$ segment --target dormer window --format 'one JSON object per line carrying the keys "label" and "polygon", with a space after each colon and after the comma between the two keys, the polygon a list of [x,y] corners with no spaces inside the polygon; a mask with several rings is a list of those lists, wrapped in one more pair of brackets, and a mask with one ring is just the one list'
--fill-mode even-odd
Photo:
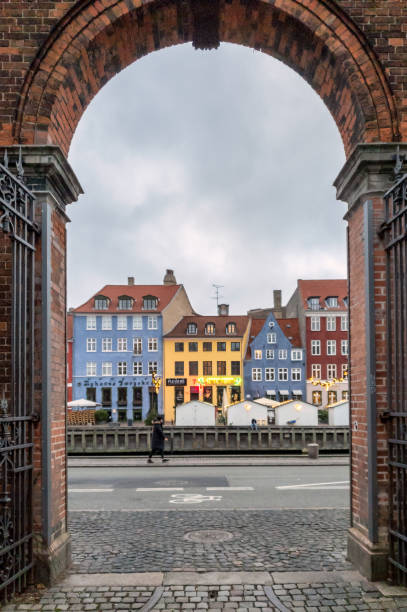
{"label": "dormer window", "polygon": [[94,302],[94,308],[97,310],[107,310],[109,306],[109,300],[107,297],[99,295],[95,297]]}
{"label": "dormer window", "polygon": [[152,296],[148,295],[150,296],[144,296],[143,299],[143,309],[146,310],[156,310],[157,308],[158,300],[156,297]]}
{"label": "dormer window", "polygon": [[229,335],[235,335],[236,333],[236,324],[233,322],[231,322],[226,325],[226,334]]}
{"label": "dormer window", "polygon": [[311,296],[313,297],[309,297],[307,301],[308,303],[308,307],[312,310],[320,310],[320,297],[318,296]]}
{"label": "dormer window", "polygon": [[197,333],[197,327],[196,323],[189,323],[187,326],[187,335],[196,335]]}
{"label": "dormer window", "polygon": [[343,302],[346,308],[348,308],[348,297],[344,297],[343,300]]}
{"label": "dormer window", "polygon": [[211,322],[210,322],[205,325],[205,335],[215,335],[216,327],[215,329],[215,324]]}
{"label": "dormer window", "polygon": [[125,296],[120,296],[118,300],[118,306],[119,310],[128,310],[132,309],[133,304],[133,300],[131,297]]}
{"label": "dormer window", "polygon": [[328,296],[325,301],[328,308],[337,308],[338,306],[338,297],[336,296]]}

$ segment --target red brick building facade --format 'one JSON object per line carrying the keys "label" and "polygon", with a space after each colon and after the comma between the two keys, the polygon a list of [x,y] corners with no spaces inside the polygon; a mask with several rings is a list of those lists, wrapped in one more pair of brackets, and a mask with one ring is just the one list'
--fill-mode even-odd
{"label": "red brick building facade", "polygon": [[[13,159],[15,146],[22,143],[27,182],[37,195],[37,219],[43,229],[37,251],[37,337],[43,349],[36,360],[36,410],[42,415],[36,431],[34,516],[36,564],[42,577],[52,580],[65,567],[69,556],[69,536],[66,529],[65,428],[66,373],[65,206],[77,199],[82,190],[66,159],[73,133],[87,105],[105,83],[127,65],[150,52],[191,40],[196,48],[216,48],[221,41],[246,45],[274,56],[296,70],[322,98],[337,123],[348,159],[336,182],[337,196],[349,204],[349,293],[351,351],[350,355],[352,423],[356,423],[352,435],[352,522],[349,539],[350,557],[368,577],[386,576],[389,544],[389,505],[387,441],[388,432],[381,416],[388,410],[386,371],[386,292],[388,276],[383,245],[377,233],[385,217],[383,195],[392,182],[396,143],[407,152],[407,38],[407,5],[399,0],[200,0],[181,2],[174,0],[4,0],[0,7],[0,141]],[[11,254],[7,237],[0,245],[5,256],[2,271],[4,304],[0,311],[0,336],[3,347],[10,347],[11,328],[8,304],[11,279],[7,265]],[[0,373],[8,397],[11,401],[10,351],[5,350]]]}

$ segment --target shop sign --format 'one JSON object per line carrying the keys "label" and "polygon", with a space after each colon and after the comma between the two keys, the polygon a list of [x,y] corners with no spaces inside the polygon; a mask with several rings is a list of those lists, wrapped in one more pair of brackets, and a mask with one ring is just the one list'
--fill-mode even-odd
{"label": "shop sign", "polygon": [[186,378],[167,378],[166,381],[166,386],[186,386],[187,382]]}
{"label": "shop sign", "polygon": [[198,382],[202,385],[214,385],[212,384],[221,385],[228,385],[239,386],[241,383],[241,377],[237,376],[238,377],[228,376],[208,376],[206,377],[202,377],[198,378]]}

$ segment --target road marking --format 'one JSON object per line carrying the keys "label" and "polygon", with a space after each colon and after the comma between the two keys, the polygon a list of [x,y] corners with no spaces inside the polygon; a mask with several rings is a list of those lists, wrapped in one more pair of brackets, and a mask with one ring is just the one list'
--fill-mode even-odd
{"label": "road marking", "polygon": [[107,492],[113,492],[114,490],[113,488],[109,488],[97,489],[96,488],[92,489],[69,488],[68,487],[68,492],[73,493],[88,493]]}
{"label": "road marking", "polygon": [[179,504],[199,504],[203,502],[210,501],[220,501],[222,498],[222,496],[213,495],[209,495],[205,496],[206,495],[196,494],[187,493],[185,494],[175,494],[170,497],[175,499],[170,499],[168,503]]}
{"label": "road marking", "polygon": [[238,487],[206,487],[207,492],[208,491],[253,491],[254,489],[253,487],[249,487],[241,486],[242,487],[236,486]]}
{"label": "road marking", "polygon": [[333,485],[348,485],[344,487],[339,487],[340,489],[344,489],[349,487],[350,481],[335,481],[333,482],[316,483],[302,484],[294,485],[276,486],[276,489],[282,490],[287,489],[296,489],[305,488],[312,489],[316,487],[320,489],[337,488]]}
{"label": "road marking", "polygon": [[182,491],[185,489],[182,487],[174,487],[162,488],[156,487],[152,487],[150,488],[136,488],[137,493],[138,492],[151,492],[160,491],[158,492],[167,491]]}

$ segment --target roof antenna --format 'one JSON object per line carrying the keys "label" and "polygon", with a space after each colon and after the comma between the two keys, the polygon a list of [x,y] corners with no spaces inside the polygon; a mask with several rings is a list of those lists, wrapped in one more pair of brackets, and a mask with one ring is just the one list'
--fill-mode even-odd
{"label": "roof antenna", "polygon": [[219,289],[224,287],[223,285],[219,285],[214,283],[211,285],[214,287],[215,291],[215,296],[212,296],[211,299],[216,299],[217,305],[217,309],[219,305],[219,298],[223,297],[223,295],[220,295]]}

